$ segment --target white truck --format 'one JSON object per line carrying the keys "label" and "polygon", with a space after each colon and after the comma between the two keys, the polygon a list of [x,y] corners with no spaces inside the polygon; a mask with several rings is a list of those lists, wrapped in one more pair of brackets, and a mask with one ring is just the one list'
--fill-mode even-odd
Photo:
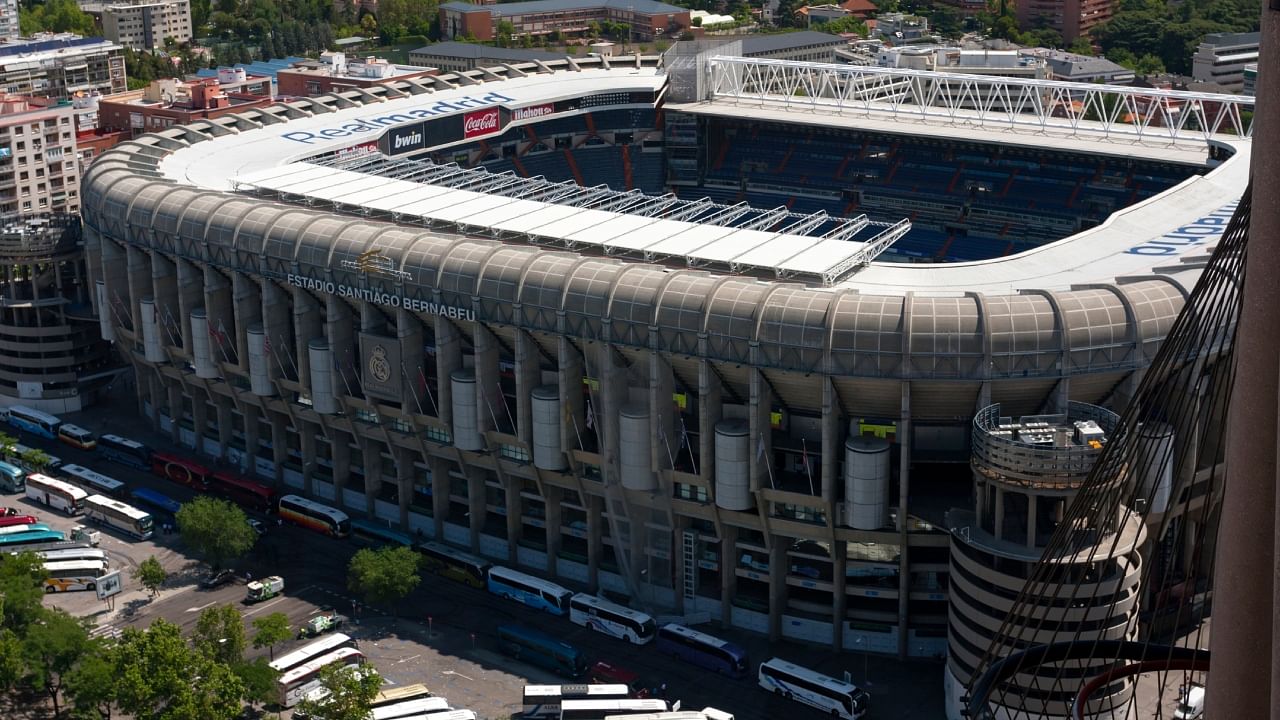
{"label": "white truck", "polygon": [[1180,688],[1179,701],[1172,716],[1176,720],[1202,720],[1204,716],[1205,687],[1201,684],[1193,682]]}
{"label": "white truck", "polygon": [[250,604],[263,601],[277,596],[282,593],[284,585],[283,577],[278,576],[270,576],[258,581],[249,582],[246,587],[247,593],[244,602]]}
{"label": "white truck", "polygon": [[92,547],[98,547],[100,543],[101,535],[99,531],[90,529],[83,525],[78,525],[72,529],[69,535],[69,540],[73,541],[86,543]]}

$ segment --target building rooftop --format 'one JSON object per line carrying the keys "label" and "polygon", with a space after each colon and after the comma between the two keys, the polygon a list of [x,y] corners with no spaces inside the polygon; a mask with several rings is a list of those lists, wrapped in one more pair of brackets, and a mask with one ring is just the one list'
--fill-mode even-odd
{"label": "building rooftop", "polygon": [[799,32],[749,36],[741,38],[743,55],[748,57],[759,53],[774,52],[811,46],[826,45],[842,45],[846,44],[845,40],[839,36],[827,33],[812,31],[801,31]]}
{"label": "building rooftop", "polygon": [[1260,42],[1260,32],[1248,32],[1246,33],[1211,33],[1204,36],[1202,43],[1213,46],[1250,45],[1258,45]]}
{"label": "building rooftop", "polygon": [[451,2],[442,4],[440,8],[464,12],[489,11],[493,16],[502,17],[542,12],[552,12],[598,8],[607,8],[617,10],[638,12],[643,14],[680,13],[689,12],[685,9],[653,0],[528,0],[530,1],[481,6],[463,2]]}
{"label": "building rooftop", "polygon": [[393,63],[383,58],[359,56],[348,58],[342,52],[327,52],[322,54],[319,60],[302,60],[289,67],[281,69],[284,71],[312,76],[358,79],[386,79],[429,72],[435,68]]}
{"label": "building rooftop", "polygon": [[[268,76],[274,81],[279,71],[283,69],[288,69],[297,63],[307,59],[299,56],[291,56],[286,58],[237,64],[232,67],[245,69],[248,75]],[[196,76],[202,78],[210,78],[217,77],[217,69],[205,69],[197,70]]]}
{"label": "building rooftop", "polygon": [[410,55],[419,54],[438,56],[459,59],[468,59],[489,58],[503,60],[520,61],[560,59],[563,55],[541,50],[496,47],[471,43],[449,41],[437,43],[421,47],[410,51]]}
{"label": "building rooftop", "polygon": [[42,59],[68,53],[68,51],[77,50],[105,49],[120,48],[116,44],[102,37],[83,37],[68,33],[55,35],[45,34],[27,38],[21,38],[0,42],[0,58],[20,58],[24,60]]}
{"label": "building rooftop", "polygon": [[1111,73],[1132,73],[1128,69],[1105,58],[1075,54],[1063,51],[1036,49],[1032,54],[1042,57],[1047,61],[1055,75],[1067,77],[1079,75],[1087,75]]}

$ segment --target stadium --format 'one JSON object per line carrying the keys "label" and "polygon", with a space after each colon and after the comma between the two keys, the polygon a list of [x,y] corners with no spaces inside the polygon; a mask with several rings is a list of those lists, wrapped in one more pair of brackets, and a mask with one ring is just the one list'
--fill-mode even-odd
{"label": "stadium", "polygon": [[[101,329],[136,365],[140,409],[176,441],[326,503],[697,622],[707,619],[850,650],[930,657],[947,655],[952,564],[948,509],[974,506],[970,458],[978,414],[995,430],[1004,416],[1106,417],[1123,406],[1194,286],[1248,181],[1250,98],[703,55],[570,59],[449,74],[286,103],[146,135],[102,155],[83,178],[84,233]],[[983,586],[996,622],[1012,600],[990,588],[1013,584],[1007,564],[967,583]],[[955,651],[947,680],[970,673],[984,646]],[[1046,503],[1040,530],[1056,521]]]}

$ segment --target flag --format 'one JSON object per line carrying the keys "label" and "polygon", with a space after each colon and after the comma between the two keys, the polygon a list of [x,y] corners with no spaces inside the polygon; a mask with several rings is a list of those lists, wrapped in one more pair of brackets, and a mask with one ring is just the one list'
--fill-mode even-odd
{"label": "flag", "polygon": [[594,415],[593,406],[590,398],[587,399],[586,426],[589,430],[594,428]]}
{"label": "flag", "polygon": [[420,386],[418,391],[425,391],[427,387],[427,380],[421,366],[417,367],[418,373],[418,377]]}
{"label": "flag", "polygon": [[763,431],[759,435],[758,443],[757,460],[758,462],[764,460],[765,450]]}
{"label": "flag", "polygon": [[269,335],[264,335],[264,352],[269,353],[271,352],[271,345]]}

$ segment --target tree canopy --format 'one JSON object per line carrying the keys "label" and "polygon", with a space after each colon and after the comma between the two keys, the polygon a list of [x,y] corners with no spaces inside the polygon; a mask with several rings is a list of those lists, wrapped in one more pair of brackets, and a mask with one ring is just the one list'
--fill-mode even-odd
{"label": "tree canopy", "polygon": [[1093,30],[1092,37],[1110,60],[1133,67],[1142,60],[1144,71],[1161,65],[1171,73],[1190,74],[1192,56],[1206,34],[1217,32],[1250,32],[1258,30],[1260,23],[1259,6],[1245,0],[1187,0],[1172,5],[1153,0],[1122,0],[1109,21]]}
{"label": "tree canopy", "polygon": [[421,556],[410,548],[398,546],[359,550],[351,560],[348,570],[348,587],[371,603],[394,603],[404,598],[415,589],[421,580],[419,572]]}
{"label": "tree canopy", "polygon": [[267,647],[272,660],[274,660],[274,646],[291,638],[292,633],[287,614],[276,612],[255,619],[251,622],[255,632],[252,641],[253,647],[259,649]]}
{"label": "tree canopy", "polygon": [[246,516],[240,508],[227,501],[206,497],[199,497],[192,501],[183,504],[176,515],[176,522],[183,542],[203,557],[216,569],[223,567],[224,563],[237,559],[247,553],[257,539],[257,534],[249,524]]}
{"label": "tree canopy", "polygon": [[320,686],[329,691],[322,700],[303,700],[297,707],[294,714],[301,712],[310,717],[322,717],[328,720],[365,720],[369,717],[371,706],[381,687],[382,679],[371,666],[346,666],[334,664],[320,670]]}
{"label": "tree canopy", "polygon": [[28,7],[22,7],[19,11],[20,28],[24,36],[40,31],[61,32],[71,32],[87,36],[95,35],[95,25],[92,16],[82,11],[74,0],[46,0],[45,2]]}

